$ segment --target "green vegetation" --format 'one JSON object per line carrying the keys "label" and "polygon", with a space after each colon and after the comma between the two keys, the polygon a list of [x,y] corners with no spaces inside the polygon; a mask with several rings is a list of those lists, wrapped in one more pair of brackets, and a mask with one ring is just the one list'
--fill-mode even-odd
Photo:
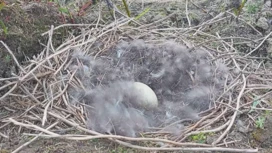
{"label": "green vegetation", "polygon": [[239,16],[242,10],[247,2],[247,0],[242,0],[240,1],[236,0],[238,1],[234,1],[232,5],[233,10],[236,16]]}
{"label": "green vegetation", "polygon": [[258,2],[254,2],[256,3],[248,3],[245,8],[246,8],[246,12],[250,14],[254,14],[258,12],[259,11],[261,6],[262,6],[262,3]]}
{"label": "green vegetation", "polygon": [[5,37],[8,33],[8,28],[7,28],[2,20],[0,20],[0,27],[2,28],[3,32],[5,35]]}
{"label": "green vegetation", "polygon": [[130,16],[131,18],[130,11],[126,2],[126,0],[122,0],[124,6],[127,14],[129,18]]}
{"label": "green vegetation", "polygon": [[9,55],[5,55],[5,60],[8,64],[11,60],[11,56]]}
{"label": "green vegetation", "polygon": [[[256,121],[255,122],[255,127],[260,129],[264,129],[264,125],[267,117],[270,116],[271,111],[267,110],[266,111],[257,117]],[[250,113],[254,112],[254,108],[256,108],[260,103],[260,101],[259,100],[255,100],[252,104],[251,108],[249,112]]]}
{"label": "green vegetation", "polygon": [[4,1],[0,1],[0,11],[4,8],[5,8],[6,5]]}
{"label": "green vegetation", "polygon": [[207,137],[207,133],[198,133],[200,134],[192,135],[190,138],[191,140],[198,143],[205,143]]}
{"label": "green vegetation", "polygon": [[259,100],[255,100],[252,105],[251,110],[248,112],[250,113],[254,111],[254,107],[255,109],[256,107],[260,102]]}
{"label": "green vegetation", "polygon": [[262,114],[263,115],[258,116],[256,122],[255,120],[255,124],[256,128],[264,129],[264,125],[267,118],[268,117],[270,116],[271,111],[267,110]]}
{"label": "green vegetation", "polygon": [[264,128],[264,123],[266,118],[263,116],[259,116],[256,121],[255,123],[257,128],[265,129]]}
{"label": "green vegetation", "polygon": [[136,15],[135,20],[137,20],[141,18],[143,16],[150,10],[150,8],[146,8],[144,11],[137,16]]}

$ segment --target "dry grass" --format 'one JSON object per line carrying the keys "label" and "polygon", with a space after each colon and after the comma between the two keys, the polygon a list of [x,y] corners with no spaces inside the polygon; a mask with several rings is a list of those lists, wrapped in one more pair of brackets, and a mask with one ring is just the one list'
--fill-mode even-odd
{"label": "dry grass", "polygon": [[[9,125],[16,125],[16,127],[29,129],[28,133],[22,133],[25,135],[34,136],[31,140],[14,150],[13,153],[17,152],[40,137],[76,140],[107,139],[118,143],[125,146],[141,150],[154,151],[209,151],[242,152],[258,152],[258,149],[246,148],[231,148],[226,146],[237,141],[226,142],[225,139],[234,126],[238,115],[247,113],[251,108],[252,103],[257,100],[261,100],[257,109],[266,110],[270,110],[267,98],[271,93],[271,85],[272,77],[271,68],[267,68],[263,62],[262,58],[251,56],[264,42],[272,33],[257,40],[241,37],[222,37],[217,33],[213,34],[204,32],[210,25],[227,21],[233,14],[227,12],[226,16],[220,14],[197,26],[192,26],[185,28],[159,28],[161,22],[175,15],[175,13],[157,21],[149,24],[136,24],[131,18],[123,18],[117,19],[110,24],[104,25],[100,25],[100,18],[97,19],[97,24],[83,25],[62,25],[58,27],[52,27],[51,30],[42,35],[48,35],[48,44],[40,54],[27,62],[23,65],[20,65],[16,58],[3,41],[0,42],[6,49],[20,70],[18,74],[14,74],[13,78],[2,78],[0,79],[5,85],[0,88],[4,93],[0,99],[1,103],[14,109],[15,106],[25,111],[18,115],[4,118],[0,120],[1,125],[0,129],[3,129]],[[209,50],[215,61],[219,59],[225,62],[231,70],[231,74],[234,79],[230,84],[225,86],[225,93],[230,90],[229,100],[222,97],[216,100],[216,107],[206,112],[200,120],[189,127],[176,139],[172,139],[170,136],[158,133],[154,133],[147,135],[149,137],[134,138],[112,135],[105,135],[86,129],[85,122],[84,106],[75,107],[69,104],[69,100],[67,92],[68,87],[78,84],[78,80],[74,77],[75,72],[69,72],[66,68],[69,63],[69,58],[75,49],[79,49],[86,54],[97,56],[104,53],[118,41],[122,37],[135,39],[144,37],[146,41],[159,43],[170,37],[174,39],[178,42],[185,43],[190,47],[199,46],[204,46]],[[80,27],[84,32],[78,36],[72,36],[65,42],[61,45],[55,48],[52,44],[52,40],[55,30],[66,26],[73,26]],[[205,144],[190,142],[186,142],[188,137],[200,133],[218,133],[217,138],[210,144]],[[240,43],[238,42],[257,43],[256,48],[245,54],[240,52],[234,47],[234,43]],[[83,134],[61,134],[53,132],[56,129],[67,129],[73,127]],[[103,47],[92,52],[92,45],[99,40],[104,43]],[[254,125],[256,119],[247,114],[250,121],[249,124]],[[241,17],[241,23],[260,33],[250,25],[244,22]],[[62,79],[65,72],[70,76],[68,80]],[[139,142],[149,142],[149,146]],[[4,137],[9,137],[4,133],[0,133]],[[190,23],[190,18],[188,17],[188,23]],[[157,148],[158,144],[163,144]]]}

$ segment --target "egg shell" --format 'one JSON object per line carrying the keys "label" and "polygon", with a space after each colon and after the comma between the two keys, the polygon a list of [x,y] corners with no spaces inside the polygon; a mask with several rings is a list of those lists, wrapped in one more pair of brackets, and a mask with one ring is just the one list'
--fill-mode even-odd
{"label": "egg shell", "polygon": [[152,109],[157,107],[158,105],[158,100],[156,95],[152,89],[148,86],[147,85],[140,82],[134,82],[133,87],[134,87],[134,91],[137,96],[137,103],[138,105],[147,109]]}

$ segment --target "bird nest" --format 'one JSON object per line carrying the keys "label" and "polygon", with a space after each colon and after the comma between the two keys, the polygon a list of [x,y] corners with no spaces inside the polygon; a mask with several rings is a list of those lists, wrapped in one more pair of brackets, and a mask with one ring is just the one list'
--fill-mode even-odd
{"label": "bird nest", "polygon": [[[65,25],[54,28],[44,34],[49,36],[48,44],[40,54],[21,65],[6,45],[2,42],[5,47],[18,67],[20,71],[14,77],[1,79],[3,93],[0,99],[2,103],[10,103],[24,111],[22,114],[2,120],[6,125],[11,123],[22,128],[29,129],[29,133],[23,133],[35,137],[27,143],[32,142],[38,137],[67,139],[74,140],[108,139],[125,146],[142,150],[165,151],[216,151],[239,152],[257,152],[259,149],[222,147],[229,144],[225,139],[237,121],[237,117],[251,110],[254,101],[261,100],[262,106],[266,105],[265,97],[272,92],[265,93],[265,89],[270,89],[267,85],[271,79],[262,63],[248,54],[244,55],[232,48],[230,43],[218,38],[221,46],[215,49],[211,46],[197,46],[183,40],[181,36],[182,31],[177,30],[174,36],[172,29],[163,30],[163,34],[154,31],[148,36],[138,35],[149,31],[155,23],[143,26],[137,29],[133,29],[126,24],[134,21],[130,19],[122,19],[108,25],[81,25],[82,35],[71,37],[58,47],[52,47],[52,37],[55,30]],[[159,103],[156,109],[148,110],[133,105],[137,99],[128,83],[136,81],[144,83],[153,89],[158,98]],[[194,137],[213,135],[213,141],[204,143],[196,142]],[[73,127],[81,134],[65,132],[53,132],[57,129],[61,131]],[[167,40],[170,36],[176,40]]]}

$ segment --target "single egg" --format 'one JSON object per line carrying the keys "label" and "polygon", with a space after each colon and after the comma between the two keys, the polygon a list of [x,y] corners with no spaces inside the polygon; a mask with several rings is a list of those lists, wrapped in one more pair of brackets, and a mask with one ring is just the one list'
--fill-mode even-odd
{"label": "single egg", "polygon": [[147,85],[140,82],[135,82],[133,83],[134,95],[138,96],[137,97],[135,102],[137,106],[143,107],[147,109],[152,109],[157,107],[158,105],[158,100],[156,95],[152,89],[148,86]]}

